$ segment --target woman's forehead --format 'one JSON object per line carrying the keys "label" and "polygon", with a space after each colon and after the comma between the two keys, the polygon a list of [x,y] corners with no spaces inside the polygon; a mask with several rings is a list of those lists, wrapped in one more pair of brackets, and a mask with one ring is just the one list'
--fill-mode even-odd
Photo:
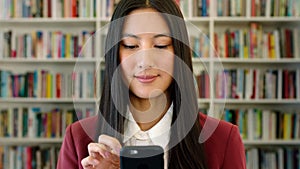
{"label": "woman's forehead", "polygon": [[126,16],[123,28],[123,34],[133,34],[152,33],[157,34],[166,33],[170,33],[169,28],[166,22],[162,16],[162,14],[151,8],[145,8],[143,9],[138,9],[133,11],[127,16]]}

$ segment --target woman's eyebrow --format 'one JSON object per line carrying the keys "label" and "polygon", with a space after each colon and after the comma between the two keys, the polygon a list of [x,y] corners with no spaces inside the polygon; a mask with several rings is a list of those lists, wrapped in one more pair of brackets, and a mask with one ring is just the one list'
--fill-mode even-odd
{"label": "woman's eyebrow", "polygon": [[161,34],[158,34],[154,36],[154,38],[165,37],[170,37],[170,35],[168,34],[163,34],[165,33]]}
{"label": "woman's eyebrow", "polygon": [[128,33],[124,33],[126,34],[123,34],[122,38],[129,37],[136,38],[134,39],[139,39],[141,38],[136,35]]}
{"label": "woman's eyebrow", "polygon": [[[142,39],[138,36],[130,33],[126,33],[122,35],[122,38],[131,37],[137,39]],[[157,34],[153,36],[153,38],[166,37],[170,37],[170,35],[166,33],[161,33],[163,34]]]}

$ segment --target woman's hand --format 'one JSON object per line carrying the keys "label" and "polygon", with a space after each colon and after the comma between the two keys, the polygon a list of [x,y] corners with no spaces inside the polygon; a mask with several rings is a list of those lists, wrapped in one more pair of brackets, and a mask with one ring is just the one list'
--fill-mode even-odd
{"label": "woman's hand", "polygon": [[89,156],[85,158],[81,161],[81,163],[84,169],[119,169],[120,167],[119,155],[121,147],[121,145],[119,141],[115,138],[105,135],[100,135],[98,139],[98,143],[89,143],[88,148]]}

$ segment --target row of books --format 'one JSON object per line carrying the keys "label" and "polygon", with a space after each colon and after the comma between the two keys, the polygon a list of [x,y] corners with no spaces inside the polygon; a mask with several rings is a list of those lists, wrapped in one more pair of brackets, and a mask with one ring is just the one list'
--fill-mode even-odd
{"label": "row of books", "polygon": [[60,148],[56,146],[1,146],[0,149],[0,169],[55,169],[56,167],[59,152]]}
{"label": "row of books", "polygon": [[[193,0],[192,3],[193,9],[192,7],[193,12],[192,16],[197,17],[202,16],[200,17],[205,17],[210,16],[210,11],[209,11],[211,6],[210,5],[210,0]],[[181,9],[183,10],[182,7]]]}
{"label": "row of books", "polygon": [[262,109],[250,108],[248,109],[225,109],[223,114],[221,112],[217,112],[221,114],[221,118],[236,125],[238,125],[241,136],[243,139],[252,140],[274,140],[278,139],[287,140],[296,139],[300,139],[300,111],[291,112],[274,110]]}
{"label": "row of books", "polygon": [[296,147],[287,147],[283,148],[279,147],[268,147],[264,148],[250,148],[246,150],[246,156],[247,160],[246,161],[247,169],[296,169],[300,168],[300,149]]}
{"label": "row of books", "polygon": [[278,70],[268,69],[247,69],[240,68],[236,69],[225,69],[227,70],[217,72],[215,80],[215,92],[216,98],[248,99],[296,99],[300,97],[300,89],[299,91],[300,83],[300,70],[276,69]]}
{"label": "row of books", "polygon": [[0,4],[0,19],[17,18],[40,18],[63,17],[86,17],[84,18],[96,17],[96,9],[97,5],[100,5],[100,2],[96,0],[53,0],[55,1],[49,0],[3,0]]}
{"label": "row of books", "polygon": [[87,69],[78,71],[66,72],[56,72],[56,73],[43,69],[39,70],[29,71],[23,74],[15,74],[10,71],[6,70],[0,70],[0,97],[5,98],[29,97],[40,98],[94,98],[96,95],[96,79],[94,70],[89,70]]}
{"label": "row of books", "polygon": [[298,47],[300,34],[299,28],[279,28],[271,31],[263,30],[262,25],[255,23],[251,23],[249,29],[225,30],[225,32],[214,32],[214,46],[216,53],[216,57],[227,58],[268,58],[272,59],[285,58],[300,58],[300,52]]}
{"label": "row of books", "polygon": [[76,33],[68,33],[60,31],[34,31],[30,33],[20,33],[16,31],[11,30],[7,31],[0,31],[0,58],[33,58],[44,59],[49,58],[53,59],[64,58],[90,58],[95,57],[95,38],[93,37],[94,31],[86,31],[84,30],[75,34]]}
{"label": "row of books", "polygon": [[195,75],[196,80],[197,84],[197,89],[196,87],[198,94],[198,98],[210,98],[210,81],[208,72],[203,70],[199,74]]}
{"label": "row of books", "polygon": [[203,33],[196,37],[197,36],[190,36],[189,40],[190,42],[190,46],[192,49],[192,56],[195,58],[208,58],[210,57],[209,53],[210,45],[211,44],[210,41],[209,36]]}
{"label": "row of books", "polygon": [[260,16],[264,16],[268,17],[273,16],[300,16],[300,2],[297,0],[259,0],[261,1],[253,0],[216,0],[217,5],[216,8],[217,8],[216,12],[217,16],[253,16],[251,17]]}
{"label": "row of books", "polygon": [[78,120],[88,117],[94,116],[95,112],[94,108],[87,107],[83,108],[76,107],[76,109],[69,109],[55,108],[47,110],[40,107],[13,107],[9,108],[0,108],[0,137],[25,138],[62,138],[64,135],[66,127],[72,123]]}

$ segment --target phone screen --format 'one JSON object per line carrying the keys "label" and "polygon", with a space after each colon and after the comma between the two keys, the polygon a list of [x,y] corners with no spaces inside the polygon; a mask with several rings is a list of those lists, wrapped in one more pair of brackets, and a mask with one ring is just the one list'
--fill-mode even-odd
{"label": "phone screen", "polygon": [[126,146],[121,149],[120,154],[120,165],[121,169],[163,169],[164,167],[164,157],[163,159],[164,154],[164,150],[159,146]]}

